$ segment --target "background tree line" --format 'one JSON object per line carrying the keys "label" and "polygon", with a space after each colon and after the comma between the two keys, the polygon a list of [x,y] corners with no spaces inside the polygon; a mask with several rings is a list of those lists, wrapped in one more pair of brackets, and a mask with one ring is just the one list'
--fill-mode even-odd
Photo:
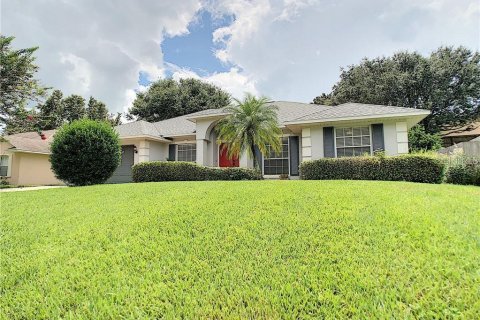
{"label": "background tree line", "polygon": [[[107,121],[114,125],[120,124],[122,113],[111,114],[105,104],[91,96],[86,105],[84,97],[73,94],[65,98],[61,90],[55,90],[47,97],[48,89],[43,86],[35,76],[38,70],[34,54],[38,47],[15,50],[10,46],[15,37],[0,36],[1,51],[0,58],[1,67],[0,72],[1,77],[0,88],[0,124],[6,134],[10,134],[30,131],[55,129],[65,123],[84,118],[95,120]],[[216,86],[197,79],[190,78],[177,81],[170,79],[161,79],[152,83],[146,92],[138,92],[135,101],[126,116],[131,120],[144,120],[152,122],[171,118],[207,109],[224,107],[230,104],[230,94]],[[37,106],[31,108],[27,108],[33,104]]]}
{"label": "background tree line", "polygon": [[333,87],[330,93],[323,93],[315,98],[312,103],[328,105],[336,105],[348,102],[352,102],[387,105],[431,110],[431,114],[409,132],[411,145],[420,149],[431,149],[439,146],[440,139],[437,134],[442,130],[458,128],[468,123],[474,122],[480,118],[480,53],[472,51],[464,47],[441,47],[427,56],[423,56],[416,52],[399,52],[389,57],[365,58],[357,65],[353,65],[341,69],[340,79]]}

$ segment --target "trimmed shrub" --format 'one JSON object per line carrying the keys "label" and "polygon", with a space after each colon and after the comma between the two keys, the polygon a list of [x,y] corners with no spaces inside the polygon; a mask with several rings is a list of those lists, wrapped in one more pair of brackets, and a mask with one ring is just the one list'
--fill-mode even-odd
{"label": "trimmed shrub", "polygon": [[480,159],[471,157],[462,157],[459,161],[455,161],[455,163],[449,165],[446,176],[446,181],[447,183],[467,185],[473,185],[480,186]]}
{"label": "trimmed shrub", "polygon": [[405,156],[382,157],[356,157],[334,158],[327,158],[305,162],[300,165],[300,175],[302,179],[309,180],[374,180],[397,181],[405,181],[429,183],[441,183],[444,177],[445,165],[444,161],[436,157],[421,155],[403,155]]}
{"label": "trimmed shrub", "polygon": [[243,168],[216,168],[201,166],[194,163],[184,162],[170,162],[155,161],[139,163],[133,166],[133,182],[149,182],[172,181],[193,181],[216,180],[259,180],[263,178],[261,174],[258,170]]}
{"label": "trimmed shrub", "polygon": [[56,177],[70,185],[90,185],[103,183],[110,178],[119,164],[121,159],[121,150],[118,135],[108,123],[84,119],[63,126],[55,133],[53,141],[51,145],[51,153],[50,160],[52,165],[52,169]]}

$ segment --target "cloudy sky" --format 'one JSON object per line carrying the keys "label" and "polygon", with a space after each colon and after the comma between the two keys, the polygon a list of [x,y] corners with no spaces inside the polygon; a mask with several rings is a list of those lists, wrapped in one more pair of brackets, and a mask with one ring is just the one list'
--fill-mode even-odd
{"label": "cloudy sky", "polygon": [[462,45],[474,50],[480,50],[480,0],[273,0],[69,0],[3,0],[1,4],[1,34],[15,36],[14,47],[39,46],[37,62],[41,69],[39,77],[45,85],[61,89],[65,94],[76,93],[87,97],[92,95],[106,102],[111,111],[126,111],[139,90],[144,90],[150,81],[166,77],[197,77],[218,85],[239,98],[246,92],[265,95],[271,99],[310,102],[318,94],[329,91],[338,78],[340,67],[358,63],[362,58],[389,55],[400,50],[414,50],[426,54],[442,45]]}

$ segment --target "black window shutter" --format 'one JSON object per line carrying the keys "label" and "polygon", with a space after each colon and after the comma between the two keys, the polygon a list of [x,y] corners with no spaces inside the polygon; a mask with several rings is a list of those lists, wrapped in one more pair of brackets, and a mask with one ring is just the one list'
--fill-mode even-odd
{"label": "black window shutter", "polygon": [[176,161],[176,144],[170,144],[169,147],[169,155],[168,160],[171,161]]}
{"label": "black window shutter", "polygon": [[379,123],[381,124],[372,124],[372,148],[373,152],[378,151],[384,151],[385,147],[384,145],[384,141],[383,124]]}
{"label": "black window shutter", "polygon": [[289,137],[290,167],[290,175],[294,176],[298,176],[299,174],[299,137],[297,136],[291,136]]}
{"label": "black window shutter", "polygon": [[334,134],[334,127],[324,127],[323,129],[323,133],[324,153],[324,157],[327,158],[334,158],[335,156]]}

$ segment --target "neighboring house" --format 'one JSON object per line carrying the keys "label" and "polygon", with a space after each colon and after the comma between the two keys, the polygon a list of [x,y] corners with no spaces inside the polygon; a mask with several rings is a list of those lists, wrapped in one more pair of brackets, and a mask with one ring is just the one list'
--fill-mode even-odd
{"label": "neighboring house", "polygon": [[[260,169],[265,176],[277,176],[281,175],[298,176],[300,162],[328,157],[358,156],[372,153],[377,150],[384,150],[387,155],[395,155],[408,153],[408,129],[426,117],[430,111],[416,109],[377,105],[348,103],[337,106],[327,106],[294,102],[276,101],[268,104],[278,108],[278,118],[282,132],[282,151],[279,155],[271,153],[266,155],[257,154],[262,165]],[[252,159],[245,154],[233,159],[228,158],[225,150],[217,142],[215,126],[219,120],[228,115],[223,109],[210,109],[154,123],[139,121],[128,123],[116,127],[121,139],[122,149],[122,163],[108,182],[127,182],[132,180],[132,164],[148,161],[186,161],[195,162],[201,165],[218,167],[254,167]],[[23,168],[14,169],[15,163],[10,163],[13,167],[7,170],[23,170]],[[10,153],[16,153],[14,149],[8,149]],[[17,183],[11,175],[12,183]]]}
{"label": "neighboring house", "polygon": [[480,121],[474,122],[460,128],[451,130],[443,131],[441,134],[443,142],[443,147],[448,147],[464,142],[470,141],[476,138],[480,137]]}
{"label": "neighboring house", "polygon": [[53,174],[49,160],[50,148],[49,146],[55,131],[53,130],[43,131],[47,138],[46,140],[42,140],[40,136],[37,132],[31,132],[16,134],[4,137],[3,141],[0,141],[0,177],[7,178],[10,183],[17,185],[57,185],[62,184]]}
{"label": "neighboring house", "polygon": [[439,153],[451,156],[462,155],[473,157],[480,157],[480,136],[468,141],[458,143],[438,150]]}

